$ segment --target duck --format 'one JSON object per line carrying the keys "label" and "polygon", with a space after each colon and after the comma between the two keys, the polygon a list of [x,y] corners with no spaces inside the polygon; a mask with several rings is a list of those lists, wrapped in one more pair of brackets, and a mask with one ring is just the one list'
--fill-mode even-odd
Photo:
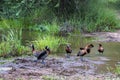
{"label": "duck", "polygon": [[32,51],[33,55],[38,59],[34,61],[37,62],[38,60],[42,60],[42,64],[45,64],[44,59],[45,61],[45,59],[50,53],[50,48],[47,46],[44,47],[46,48],[42,51],[39,51],[35,50],[35,48],[33,44],[30,46],[32,47]]}
{"label": "duck", "polygon": [[93,44],[89,44],[84,47],[86,48],[81,47],[80,50],[87,50],[87,53],[90,53],[91,52],[91,48],[95,47],[94,46]]}
{"label": "duck", "polygon": [[82,62],[83,60],[83,55],[84,57],[87,53],[87,50],[84,48],[80,48],[80,50],[77,54],[78,57],[79,55]]}
{"label": "duck", "polygon": [[93,44],[88,44],[90,45],[86,45],[85,48],[81,47],[80,46],[80,50],[77,54],[77,56],[78,56],[82,57],[80,58],[82,62],[83,60],[83,56],[85,56],[85,55],[90,53],[91,52],[91,48],[95,47],[94,46]]}
{"label": "duck", "polygon": [[104,50],[104,47],[103,49],[102,44],[99,44],[98,51],[98,52],[103,54]]}
{"label": "duck", "polygon": [[70,58],[70,55],[72,52],[71,46],[68,44],[67,43],[65,50],[67,54],[67,58]]}
{"label": "duck", "polygon": [[85,48],[87,51],[87,53],[90,53],[91,52],[91,48],[95,47],[94,46],[93,44],[89,44],[85,46]]}

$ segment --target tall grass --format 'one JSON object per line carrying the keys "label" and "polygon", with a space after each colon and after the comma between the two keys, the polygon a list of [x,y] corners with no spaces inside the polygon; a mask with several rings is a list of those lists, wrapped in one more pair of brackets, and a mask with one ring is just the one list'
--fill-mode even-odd
{"label": "tall grass", "polygon": [[49,23],[45,24],[48,25],[49,31],[49,32],[53,34],[57,34],[59,32],[59,28],[60,28],[56,21],[53,21],[50,25]]}
{"label": "tall grass", "polygon": [[58,48],[60,44],[65,44],[67,41],[66,42],[64,38],[62,38],[49,35],[48,35],[41,37],[41,36],[37,38],[39,39],[36,40],[31,42],[34,44],[35,44],[36,48],[36,49],[41,50],[43,50],[45,46],[46,46],[50,47],[51,51],[55,52]]}
{"label": "tall grass", "polygon": [[9,19],[10,20],[6,19],[2,19],[0,22],[0,28],[2,32],[2,40],[0,44],[0,56],[4,57],[13,56],[21,55],[27,51],[28,49],[24,46],[22,46],[22,42],[21,44],[22,38],[22,27],[23,25],[21,20],[19,20],[13,19],[15,20]]}
{"label": "tall grass", "polygon": [[[62,2],[60,3],[60,1],[59,0],[55,1],[45,1],[43,0],[42,2],[40,1],[35,1],[38,2],[37,4],[41,4],[38,9],[38,6],[33,0],[33,3],[29,3],[25,2],[24,4],[29,5],[27,10],[22,9],[22,7],[24,7],[25,6],[20,4],[18,0],[18,2],[14,2],[21,5],[21,8],[17,13],[16,10],[17,11],[15,7],[19,7],[16,5],[10,5],[6,2],[6,5],[9,5],[10,8],[10,12],[7,13],[12,13],[13,9],[12,9],[14,6],[16,14],[20,11],[23,15],[19,16],[21,15],[17,16],[22,18],[19,20],[18,18],[17,21],[14,17],[14,20],[7,20],[7,23],[9,23],[13,25],[12,27],[19,27],[20,25],[25,28],[31,27],[32,29],[34,26],[35,30],[39,30],[39,25],[41,28],[41,25],[47,29],[49,30],[51,27],[48,29],[49,25],[50,27],[49,22],[50,24],[55,20],[58,22],[55,22],[61,24],[67,21],[70,21],[72,25],[73,24],[79,28],[84,31],[90,32],[97,31],[110,31],[117,28],[120,28],[119,21],[116,20],[115,11],[110,7],[108,6],[112,6],[111,3],[115,3],[115,6],[116,4],[118,8],[119,6],[120,1],[118,0],[82,0],[76,1],[78,0],[72,1],[68,1]],[[2,26],[1,22],[2,23],[6,22],[5,21],[4,18],[2,21],[0,21],[0,26]],[[60,4],[62,3],[66,4],[61,6],[62,5]],[[28,16],[28,11],[30,12]],[[12,15],[14,14],[10,14],[8,15]],[[68,6],[65,5],[69,4]],[[10,3],[12,3],[11,0]],[[24,16],[25,14],[26,16],[26,17]],[[6,9],[5,12],[7,11]],[[46,24],[47,21],[47,26]],[[65,3],[67,2],[67,4]],[[52,25],[54,25],[53,23]],[[31,5],[32,4],[34,5]],[[3,12],[4,14],[4,11]]]}
{"label": "tall grass", "polygon": [[16,19],[12,20],[14,19],[2,19],[0,22],[0,28],[5,28],[3,29],[8,28],[22,28],[23,26],[23,22],[20,20]]}
{"label": "tall grass", "polygon": [[[71,17],[70,21],[71,23],[76,25],[80,29],[83,31],[88,32],[103,31],[111,31],[117,28],[120,28],[119,24],[119,20],[117,20],[117,18],[115,10],[112,9],[114,8],[109,7],[110,3],[108,6],[108,2],[110,1],[104,0],[95,0],[97,1],[93,0],[89,0],[87,4],[87,1],[85,2],[86,4],[82,4],[79,6],[77,7],[81,7],[83,8],[78,8],[81,9],[78,11],[80,12],[73,15],[75,16]],[[84,7],[82,7],[83,5]],[[80,10],[82,9],[82,11]]]}
{"label": "tall grass", "polygon": [[41,32],[42,35],[42,33],[45,34],[57,34],[59,32],[59,28],[60,28],[56,21],[54,21],[51,23],[46,22],[42,24],[36,24],[33,26],[29,26],[29,29],[32,30]]}
{"label": "tall grass", "polygon": [[18,30],[14,29],[10,29],[9,27],[9,29],[6,33],[8,34],[2,35],[2,42],[0,44],[0,56],[5,57],[12,56],[16,56],[25,54],[29,49],[27,47],[23,46],[22,46],[21,42],[22,36],[22,29],[16,29]]}

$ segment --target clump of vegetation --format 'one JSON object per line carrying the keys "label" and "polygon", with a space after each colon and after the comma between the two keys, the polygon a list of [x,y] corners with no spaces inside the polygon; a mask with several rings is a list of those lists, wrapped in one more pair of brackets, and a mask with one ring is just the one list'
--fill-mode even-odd
{"label": "clump of vegetation", "polygon": [[120,65],[116,65],[115,73],[119,75],[120,75]]}
{"label": "clump of vegetation", "polygon": [[0,22],[0,28],[3,29],[13,28],[17,28],[18,29],[23,27],[23,25],[22,20],[14,19],[15,20],[11,19],[6,19],[2,18],[2,20]]}
{"label": "clump of vegetation", "polygon": [[[2,18],[9,19],[13,19],[15,22],[21,20],[24,28],[32,26],[33,29],[36,28],[35,30],[42,30],[47,29],[48,25],[42,25],[46,23],[46,22],[50,24],[55,20],[57,21],[57,23],[61,24],[67,21],[68,21],[72,22],[69,24],[74,24],[81,30],[86,32],[101,31],[110,31],[117,28],[120,28],[118,20],[116,18],[115,11],[110,7],[108,6],[116,7],[112,5],[112,3],[117,4],[118,4],[117,7],[119,7],[120,1],[118,0],[78,0],[80,1],[76,0],[72,1],[72,0],[65,1],[59,0],[52,0],[46,1],[48,0],[42,0],[38,1],[34,0],[26,1],[28,0],[14,1],[14,2],[10,0],[11,1],[4,1],[4,0],[0,2],[0,14]],[[45,28],[41,27],[44,26]],[[8,7],[3,7],[6,6]],[[75,26],[74,28],[76,28]]]}
{"label": "clump of vegetation", "polygon": [[33,45],[34,43],[36,47],[39,51],[40,50],[44,49],[45,45],[46,46],[50,47],[51,51],[56,51],[58,48],[60,44],[65,44],[67,42],[64,38],[51,36],[50,35],[46,35],[42,37],[41,36],[36,39],[38,40],[32,41]]}
{"label": "clump of vegetation", "polygon": [[66,77],[54,75],[45,75],[47,76],[42,76],[42,79],[45,80],[66,80]]}
{"label": "clump of vegetation", "polygon": [[2,36],[2,42],[0,44],[0,56],[5,57],[12,56],[16,56],[25,54],[29,49],[21,44],[21,42],[22,36],[21,38],[22,34],[22,29],[16,29],[18,30],[14,29],[10,29],[6,32],[8,33]]}
{"label": "clump of vegetation", "polygon": [[3,80],[3,78],[0,78],[0,80]]}
{"label": "clump of vegetation", "polygon": [[11,19],[7,20],[8,19],[2,19],[0,22],[0,26],[2,34],[2,39],[0,45],[0,50],[1,48],[0,52],[0,56],[5,57],[12,56],[16,56],[21,55],[25,53],[30,49],[22,45],[22,28],[23,24],[21,20],[19,20],[13,19],[15,20]]}
{"label": "clump of vegetation", "polygon": [[46,22],[47,23],[41,24],[36,24],[32,26],[29,26],[29,30],[38,31],[42,34],[42,33],[45,34],[53,34],[53,35],[58,33],[59,32],[59,28],[60,28],[56,21],[53,21],[51,24]]}
{"label": "clump of vegetation", "polygon": [[108,72],[112,72],[118,75],[120,75],[120,65],[115,65],[115,68],[109,67],[107,67]]}
{"label": "clump of vegetation", "polygon": [[58,79],[52,76],[43,76],[43,80],[58,80]]}

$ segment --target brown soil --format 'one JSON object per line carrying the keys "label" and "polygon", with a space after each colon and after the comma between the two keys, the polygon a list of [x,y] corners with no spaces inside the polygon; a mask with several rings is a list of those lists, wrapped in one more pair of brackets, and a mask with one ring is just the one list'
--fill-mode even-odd
{"label": "brown soil", "polygon": [[85,60],[84,62],[80,61],[79,57],[73,56],[70,58],[60,58],[62,57],[56,58],[52,58],[48,57],[45,61],[46,63],[45,65],[40,63],[40,61],[36,63],[35,61],[34,63],[34,57],[30,57],[18,58],[12,60],[12,61],[4,63],[5,64],[0,65],[0,67],[11,67],[11,70],[0,72],[0,78],[4,79],[5,80],[88,80],[89,77],[89,80],[105,80],[105,78],[116,78],[116,75],[115,75],[111,73],[99,74],[95,73],[95,72],[97,68],[95,65],[99,65],[104,64],[99,61]]}
{"label": "brown soil", "polygon": [[87,33],[83,34],[83,36],[88,37],[93,37],[97,40],[95,41],[100,41],[104,42],[102,41],[107,42],[120,42],[120,30],[119,30],[115,32],[100,32],[88,33],[90,34]]}

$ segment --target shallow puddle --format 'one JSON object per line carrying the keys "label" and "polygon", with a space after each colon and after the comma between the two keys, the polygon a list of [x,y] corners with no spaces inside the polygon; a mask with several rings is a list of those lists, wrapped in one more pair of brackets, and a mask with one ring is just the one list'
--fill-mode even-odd
{"label": "shallow puddle", "polygon": [[0,67],[0,73],[3,73],[1,74],[6,73],[11,70],[12,70],[12,67]]}

